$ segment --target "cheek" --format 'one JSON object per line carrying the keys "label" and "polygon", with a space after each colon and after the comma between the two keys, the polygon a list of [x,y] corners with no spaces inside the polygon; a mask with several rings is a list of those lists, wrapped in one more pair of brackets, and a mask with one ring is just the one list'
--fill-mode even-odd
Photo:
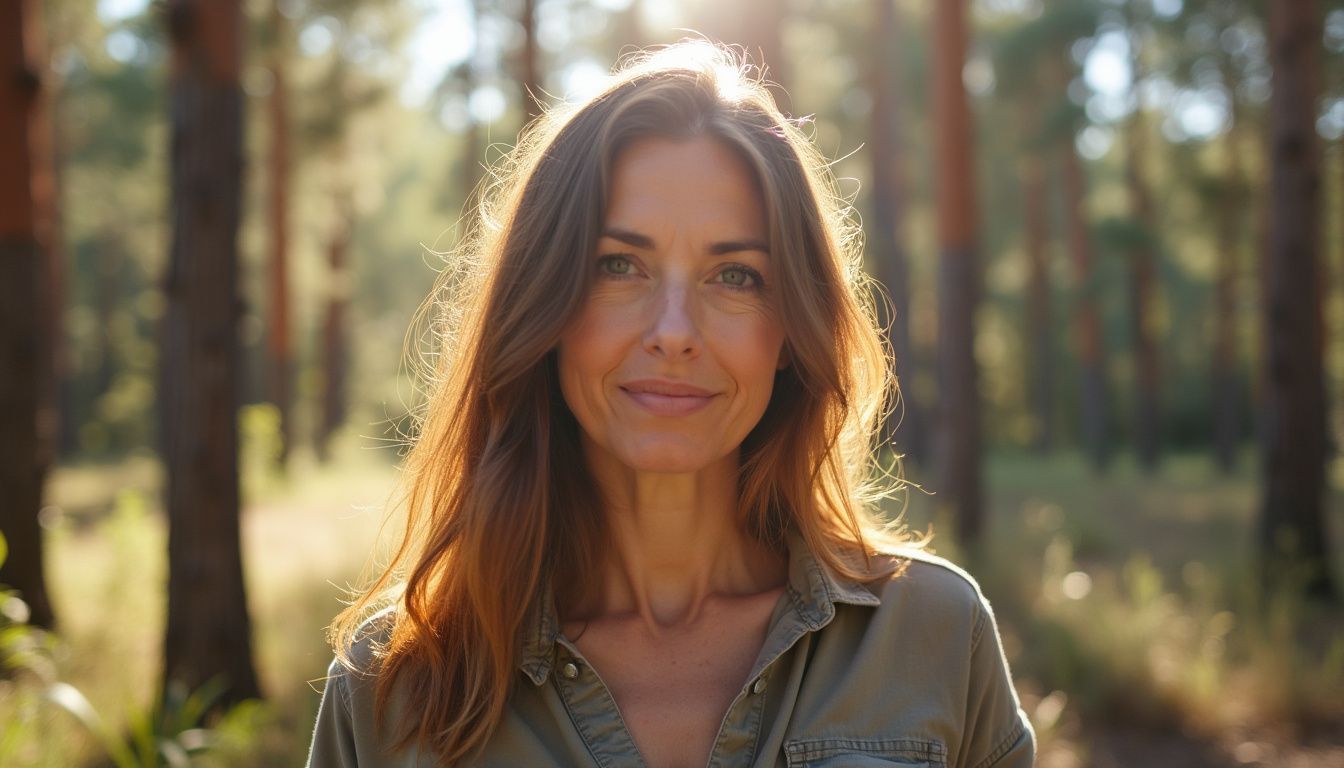
{"label": "cheek", "polygon": [[609,338],[614,328],[619,326],[610,312],[589,304],[573,319],[561,337],[561,346],[571,351],[567,354],[578,362],[598,355],[603,347],[609,344]]}
{"label": "cheek", "polygon": [[586,410],[586,404],[597,396],[594,390],[600,390],[606,373],[616,367],[620,357],[621,341],[618,337],[627,323],[612,313],[590,303],[581,310],[561,336],[557,353],[561,391],[572,411],[579,415]]}
{"label": "cheek", "polygon": [[776,319],[764,314],[756,314],[749,317],[738,316],[729,319],[713,332],[707,334],[707,339],[715,339],[718,347],[718,357],[742,389],[748,389],[766,399],[778,369],[784,340],[784,331]]}

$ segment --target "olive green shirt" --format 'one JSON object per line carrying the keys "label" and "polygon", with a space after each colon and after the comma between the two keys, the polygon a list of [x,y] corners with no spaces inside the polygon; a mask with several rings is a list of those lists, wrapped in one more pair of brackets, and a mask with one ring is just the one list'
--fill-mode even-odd
{"label": "olive green shirt", "polygon": [[[724,717],[707,766],[917,766],[971,768],[1032,766],[1035,737],[1014,690],[991,608],[970,576],[941,558],[918,552],[901,553],[910,562],[899,576],[863,585],[833,575],[796,537],[790,543],[790,580],[771,617],[766,640],[748,677]],[[519,666],[520,677],[498,730],[473,764],[484,766],[643,766],[643,761],[606,686],[573,644],[561,635],[554,609],[540,611],[533,631],[527,634]],[[310,768],[435,766],[433,757],[406,751],[390,755],[375,728],[373,679],[333,662],[318,716],[309,761]],[[357,663],[371,662],[373,643],[367,639],[354,649]],[[392,702],[389,722],[396,722],[406,702]]]}

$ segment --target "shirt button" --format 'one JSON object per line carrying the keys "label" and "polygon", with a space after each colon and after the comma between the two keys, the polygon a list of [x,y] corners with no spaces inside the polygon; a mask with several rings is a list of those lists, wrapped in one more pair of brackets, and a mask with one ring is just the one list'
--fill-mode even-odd
{"label": "shirt button", "polygon": [[751,692],[754,694],[761,694],[766,688],[767,684],[764,677],[760,677],[755,680],[751,687]]}
{"label": "shirt button", "polygon": [[561,671],[562,676],[571,680],[577,678],[579,671],[578,666],[572,662],[567,662],[562,666]]}

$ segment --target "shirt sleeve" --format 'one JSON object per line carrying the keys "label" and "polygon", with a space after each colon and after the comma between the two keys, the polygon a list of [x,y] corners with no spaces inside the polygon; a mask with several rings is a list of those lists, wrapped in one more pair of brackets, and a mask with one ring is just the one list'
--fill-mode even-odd
{"label": "shirt sleeve", "polygon": [[965,732],[961,757],[957,764],[966,768],[1032,768],[1035,758],[1035,737],[1028,718],[1022,710],[1013,684],[996,623],[988,603],[982,603],[981,616],[976,626],[972,644]]}
{"label": "shirt sleeve", "polygon": [[328,671],[328,675],[315,726],[307,764],[308,768],[356,768],[358,764],[346,669],[337,661],[333,661]]}

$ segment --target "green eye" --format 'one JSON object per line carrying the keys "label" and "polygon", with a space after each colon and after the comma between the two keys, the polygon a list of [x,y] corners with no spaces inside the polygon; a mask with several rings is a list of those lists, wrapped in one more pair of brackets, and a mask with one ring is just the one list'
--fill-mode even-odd
{"label": "green eye", "polygon": [[627,257],[621,256],[610,256],[603,258],[600,262],[600,269],[607,274],[620,275],[630,274],[633,265]]}
{"label": "green eye", "polygon": [[760,285],[760,280],[753,270],[743,267],[728,267],[719,273],[719,281],[734,288],[752,288]]}

